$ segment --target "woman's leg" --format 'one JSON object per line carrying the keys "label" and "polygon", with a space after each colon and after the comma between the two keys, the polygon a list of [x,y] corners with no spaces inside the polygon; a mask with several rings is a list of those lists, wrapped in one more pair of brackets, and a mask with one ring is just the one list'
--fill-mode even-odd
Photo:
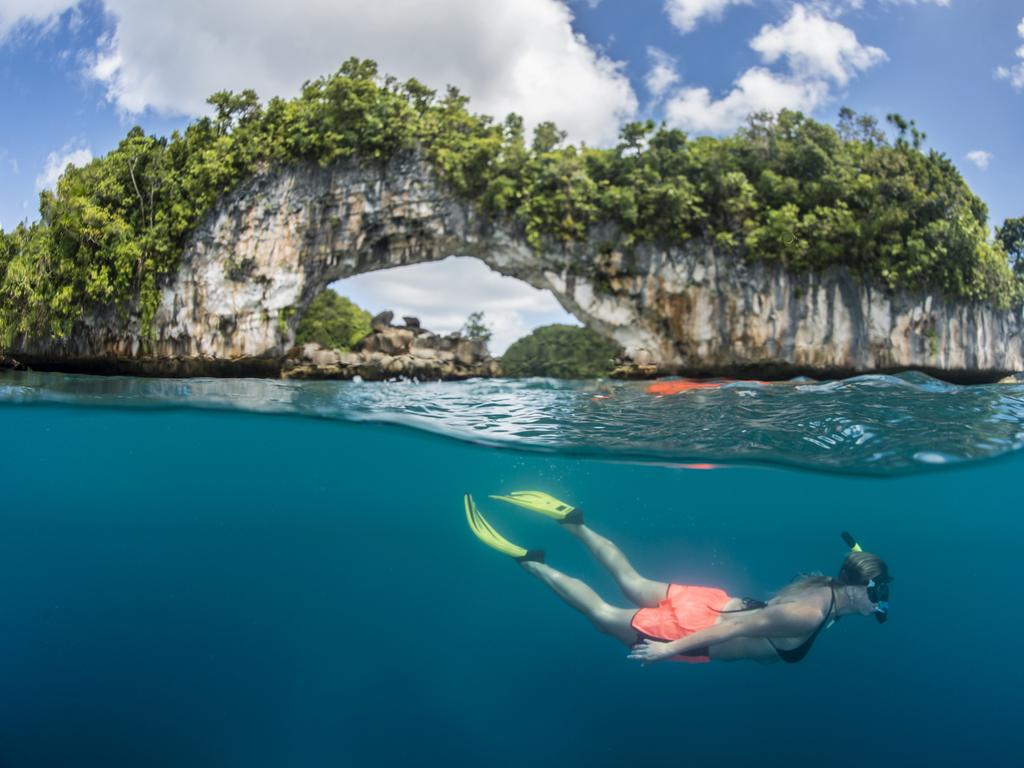
{"label": "woman's leg", "polygon": [[522,561],[521,566],[541,580],[566,602],[585,615],[598,630],[614,637],[628,646],[634,645],[637,641],[637,633],[630,623],[636,611],[613,606],[603,601],[597,593],[581,580],[571,577],[543,563],[532,561]]}
{"label": "woman's leg", "polygon": [[584,524],[563,523],[563,527],[583,543],[604,567],[609,570],[619,585],[624,595],[632,602],[640,607],[655,607],[666,597],[669,585],[667,583],[654,581],[641,576],[631,565],[624,555],[614,543],[591,530]]}

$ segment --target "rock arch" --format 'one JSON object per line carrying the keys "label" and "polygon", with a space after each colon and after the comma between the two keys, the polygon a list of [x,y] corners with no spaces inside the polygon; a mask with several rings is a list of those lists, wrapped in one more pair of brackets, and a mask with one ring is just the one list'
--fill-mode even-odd
{"label": "rock arch", "polygon": [[636,373],[699,373],[777,375],[803,373],[831,375],[915,367],[953,379],[984,380],[1024,368],[1024,337],[1020,314],[925,295],[893,294],[872,288],[838,267],[819,274],[791,274],[777,266],[742,262],[699,243],[680,250],[645,245],[623,252],[597,243],[614,242],[614,236],[536,253],[513,223],[490,220],[442,188],[418,156],[406,153],[382,168],[345,162],[326,167],[313,164],[266,170],[248,180],[222,201],[190,238],[177,273],[164,281],[151,341],[142,336],[137,316],[122,320],[111,310],[92,313],[77,324],[68,340],[24,342],[10,352],[33,367],[163,375],[275,375],[293,341],[297,320],[312,299],[334,281],[363,272],[442,259],[449,255],[476,256],[496,271],[552,292],[565,309],[595,330],[619,342],[634,361]]}

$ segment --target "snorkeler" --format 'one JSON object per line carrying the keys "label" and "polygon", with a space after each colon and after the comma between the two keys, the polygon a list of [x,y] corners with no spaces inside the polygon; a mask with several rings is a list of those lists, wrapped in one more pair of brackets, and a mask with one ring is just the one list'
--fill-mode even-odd
{"label": "snorkeler", "polygon": [[590,620],[598,630],[614,637],[632,649],[627,657],[647,663],[667,659],[694,663],[748,659],[764,663],[779,661],[794,663],[804,658],[821,631],[846,614],[874,615],[880,624],[887,621],[890,577],[886,563],[876,556],[863,551],[849,533],[842,534],[850,549],[836,578],[814,575],[798,577],[767,602],[731,596],[721,589],[656,582],[638,574],[615,544],[585,526],[582,511],[543,492],[527,491],[492,497],[553,518],[584,545],[613,576],[627,598],[636,605],[636,609],[619,608],[604,601],[590,586],[545,564],[542,550],[525,550],[502,537],[481,514],[470,495],[465,495],[465,510],[470,527],[482,542],[512,558]]}

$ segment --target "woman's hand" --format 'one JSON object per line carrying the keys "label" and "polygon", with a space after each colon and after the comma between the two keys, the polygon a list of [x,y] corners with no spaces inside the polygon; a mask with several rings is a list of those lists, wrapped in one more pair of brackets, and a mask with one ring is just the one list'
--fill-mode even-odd
{"label": "woman's hand", "polygon": [[664,642],[650,639],[646,639],[641,642],[633,646],[627,658],[641,661],[643,663],[660,661],[674,655],[674,651],[669,642]]}

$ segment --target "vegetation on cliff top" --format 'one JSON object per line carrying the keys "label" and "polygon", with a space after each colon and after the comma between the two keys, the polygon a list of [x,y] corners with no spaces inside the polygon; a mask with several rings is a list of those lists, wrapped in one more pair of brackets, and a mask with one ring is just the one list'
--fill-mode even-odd
{"label": "vegetation on cliff top", "polygon": [[752,115],[747,126],[726,139],[696,138],[649,122],[626,124],[614,149],[563,146],[565,136],[550,122],[537,127],[528,145],[521,118],[511,114],[501,124],[467,111],[467,99],[453,88],[440,96],[418,82],[381,78],[374,62],[351,59],[334,75],[306,83],[298,98],[260,103],[254,91],[220,92],[209,98],[215,112],[165,139],[134,127],[113,151],[81,168],[67,168],[55,190],[40,195],[41,221],[0,235],[0,347],[17,334],[64,336],[89,306],[114,305],[124,314],[136,308],[147,331],[159,302],[158,278],[175,270],[188,236],[221,197],[263,166],[311,161],[326,165],[347,158],[383,164],[402,151],[418,149],[454,192],[476,203],[485,214],[519,224],[534,248],[569,247],[593,237],[595,224],[612,224],[610,241],[590,244],[603,250],[626,249],[644,241],[675,247],[696,239],[746,259],[776,262],[798,271],[841,265],[890,288],[933,290],[1006,308],[1022,301],[1024,277],[1010,268],[1004,240],[987,241],[987,210],[944,154],[920,149],[924,135],[896,114],[888,118],[896,133],[892,141],[871,118],[843,109],[837,129],[791,111]]}
{"label": "vegetation on cliff top", "polygon": [[1004,251],[1008,254],[1013,269],[1020,275],[1024,270],[1024,217],[1009,218],[996,231],[996,241],[1002,245]]}

